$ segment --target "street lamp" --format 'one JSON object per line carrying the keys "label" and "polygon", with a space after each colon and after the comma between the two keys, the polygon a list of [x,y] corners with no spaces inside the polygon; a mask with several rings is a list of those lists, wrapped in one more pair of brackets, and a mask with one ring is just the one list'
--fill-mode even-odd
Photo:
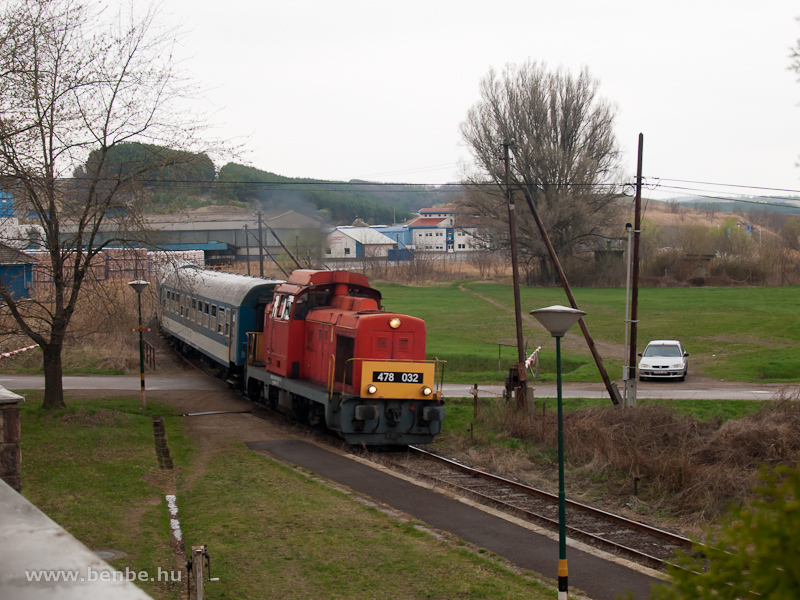
{"label": "street lamp", "polygon": [[146,407],[145,392],[144,350],[143,352],[143,334],[141,304],[141,292],[149,286],[149,281],[139,280],[135,280],[128,283],[136,292],[138,297],[138,319],[139,345],[140,370],[141,392],[141,407],[144,411]]}
{"label": "street lamp", "polygon": [[563,427],[562,402],[561,359],[560,340],[573,325],[586,313],[580,310],[558,305],[550,306],[550,307],[529,311],[556,339],[558,432],[559,493],[559,553],[558,576],[558,600],[564,600],[568,599],[568,572],[566,554],[566,526],[565,503]]}

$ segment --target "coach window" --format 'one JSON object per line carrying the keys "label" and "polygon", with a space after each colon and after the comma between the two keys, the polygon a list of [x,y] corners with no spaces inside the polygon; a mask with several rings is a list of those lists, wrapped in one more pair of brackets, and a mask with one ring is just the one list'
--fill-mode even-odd
{"label": "coach window", "polygon": [[209,303],[207,302],[203,302],[203,307],[204,311],[203,318],[203,325],[204,327],[208,327],[209,319]]}
{"label": "coach window", "polygon": [[223,333],[223,330],[226,329],[225,324],[226,311],[224,307],[219,307],[218,319],[217,330],[218,333]]}
{"label": "coach window", "polygon": [[197,320],[197,300],[193,297],[191,305],[192,309],[191,315],[191,319],[193,322]]}
{"label": "coach window", "polygon": [[217,306],[215,305],[211,305],[211,316],[209,328],[213,331],[217,330],[216,329],[217,317]]}

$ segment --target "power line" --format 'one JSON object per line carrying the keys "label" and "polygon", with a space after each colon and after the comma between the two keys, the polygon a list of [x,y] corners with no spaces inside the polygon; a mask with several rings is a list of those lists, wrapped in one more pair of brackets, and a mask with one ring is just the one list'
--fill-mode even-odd
{"label": "power line", "polygon": [[[752,199],[735,198],[723,196],[706,195],[705,190],[699,190],[692,188],[688,188],[673,186],[664,186],[664,189],[687,191],[695,192],[692,196],[700,198],[730,202],[750,204],[773,207],[780,207],[796,209],[800,209],[800,203],[796,204],[783,203],[771,201]],[[770,196],[763,196],[766,200]]]}
{"label": "power line", "polygon": [[665,178],[656,178],[653,180],[662,181],[671,181],[679,183],[686,183],[698,185],[702,185],[724,187],[731,187],[745,189],[754,189],[767,191],[786,192],[800,194],[800,190],[777,188],[772,188],[761,186],[741,185],[737,184],[717,183],[688,180]]}

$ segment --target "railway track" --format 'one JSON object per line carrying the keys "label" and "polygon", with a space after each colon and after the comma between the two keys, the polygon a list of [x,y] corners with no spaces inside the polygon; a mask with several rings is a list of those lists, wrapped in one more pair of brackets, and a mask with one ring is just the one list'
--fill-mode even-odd
{"label": "railway track", "polygon": [[[558,531],[558,496],[499,476],[475,469],[410,445],[408,454],[401,460],[394,458],[383,460],[393,468],[472,498],[477,501],[554,531]],[[660,529],[567,499],[566,504],[566,519],[568,536],[650,567],[661,569],[672,563],[677,549],[689,551],[693,545],[689,539]]]}
{"label": "railway track", "polygon": [[[370,459],[383,463],[388,467],[468,496],[481,503],[558,532],[558,496],[554,494],[476,469],[410,445],[403,459],[398,461],[396,453],[385,454],[368,452]],[[567,499],[566,504],[567,531],[569,536],[652,568],[663,569],[675,559],[675,549],[690,551],[693,543],[687,538],[623,517]],[[196,361],[177,353],[190,366],[215,379],[221,380]],[[341,439],[316,433],[320,442],[341,446]],[[297,424],[274,412],[266,411],[269,415],[282,417],[287,424]],[[360,448],[349,448],[356,453],[363,453]]]}

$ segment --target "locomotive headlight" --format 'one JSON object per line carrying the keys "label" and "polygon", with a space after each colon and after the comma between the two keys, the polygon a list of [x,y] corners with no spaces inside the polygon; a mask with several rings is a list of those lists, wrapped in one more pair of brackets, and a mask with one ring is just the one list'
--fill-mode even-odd
{"label": "locomotive headlight", "polygon": [[366,388],[367,393],[373,395],[371,394],[375,394],[377,391],[377,387],[373,384],[369,384]]}
{"label": "locomotive headlight", "polygon": [[433,393],[431,388],[427,386],[423,386],[420,390],[421,394],[425,396],[429,396]]}
{"label": "locomotive headlight", "polygon": [[401,321],[398,317],[394,317],[389,321],[389,325],[392,329],[396,329],[400,327],[401,323]]}

